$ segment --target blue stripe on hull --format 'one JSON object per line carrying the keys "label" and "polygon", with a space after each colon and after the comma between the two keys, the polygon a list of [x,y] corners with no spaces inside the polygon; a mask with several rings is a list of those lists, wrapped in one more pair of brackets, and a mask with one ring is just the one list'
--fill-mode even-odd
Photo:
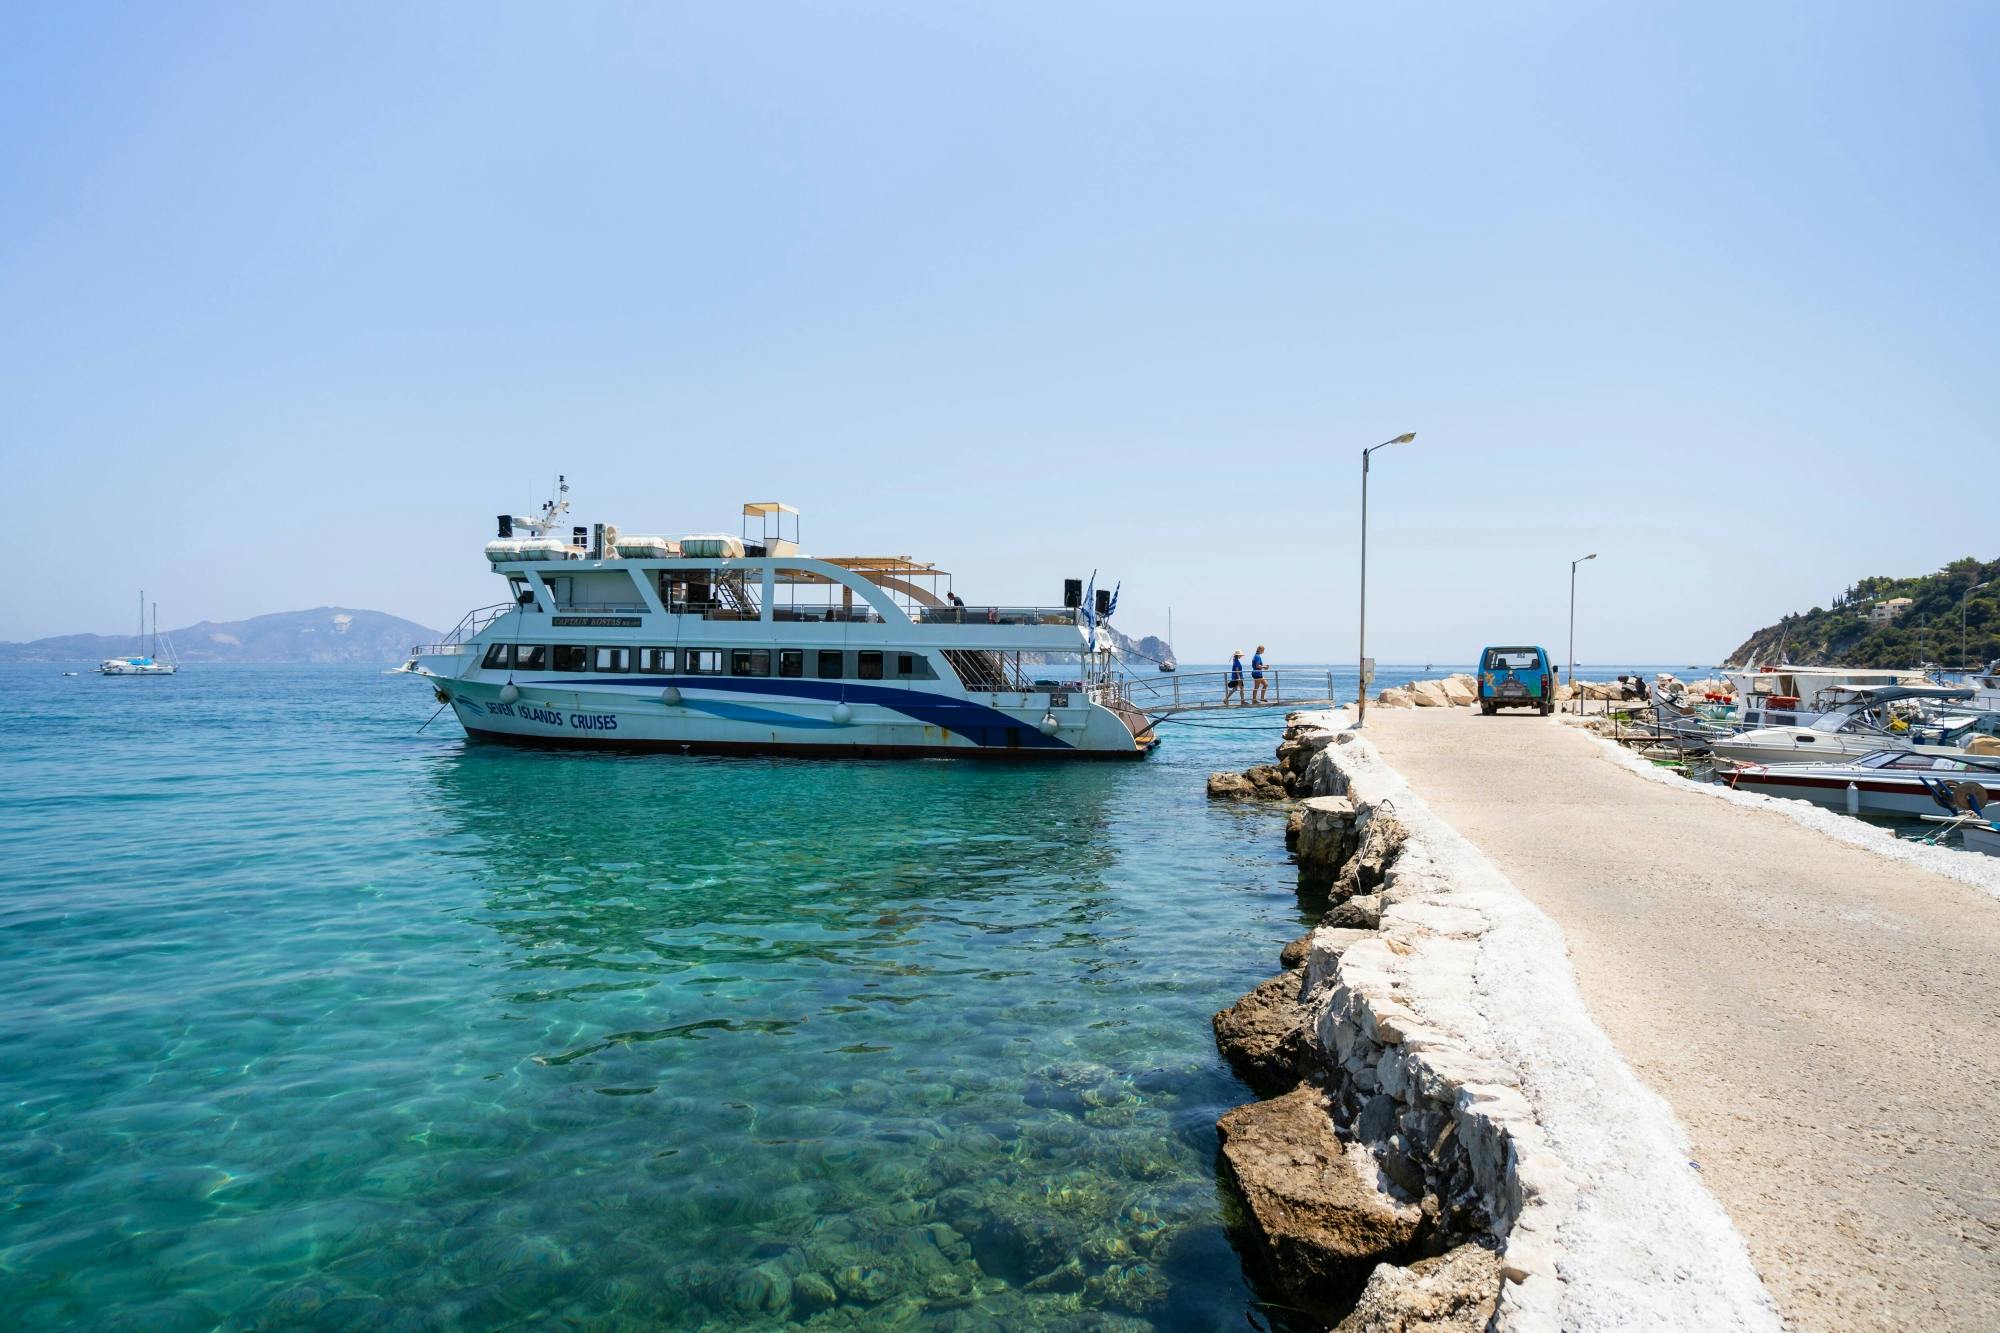
{"label": "blue stripe on hull", "polygon": [[[616,679],[581,674],[521,681],[516,684],[572,689],[612,685],[746,693],[882,706],[993,748],[1067,750],[1076,747],[1010,715],[983,704],[922,691],[828,681],[696,676],[621,676]],[[841,725],[771,713],[763,717],[739,720],[810,728]],[[703,712],[715,708],[722,701],[688,702],[683,705]],[[989,735],[996,730],[1002,734],[996,742]]]}

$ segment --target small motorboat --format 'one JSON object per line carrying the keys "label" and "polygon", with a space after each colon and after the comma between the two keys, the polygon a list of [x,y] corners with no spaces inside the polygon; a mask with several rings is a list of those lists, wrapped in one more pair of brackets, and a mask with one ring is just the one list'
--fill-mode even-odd
{"label": "small motorboat", "polygon": [[1907,749],[1941,756],[1988,749],[2000,754],[2000,742],[1980,735],[1992,722],[1992,714],[1969,713],[1933,715],[1913,721],[1892,717],[1891,705],[1902,703],[1933,707],[1966,701],[1974,692],[1968,687],[1862,685],[1844,691],[1849,696],[1805,725],[1764,726],[1716,740],[1713,748],[1718,758],[1758,764],[1841,763],[1884,749]]}
{"label": "small motorboat", "polygon": [[1802,800],[1851,814],[1920,816],[1937,807],[1928,778],[1974,789],[1966,794],[1984,804],[2000,802],[2000,756],[1939,755],[1903,749],[1881,749],[1847,764],[1742,764],[1718,774],[1718,779],[1734,789]]}

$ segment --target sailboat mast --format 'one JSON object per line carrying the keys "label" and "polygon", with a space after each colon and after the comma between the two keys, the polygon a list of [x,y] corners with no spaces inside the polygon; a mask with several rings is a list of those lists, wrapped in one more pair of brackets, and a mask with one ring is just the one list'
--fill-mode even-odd
{"label": "sailboat mast", "polygon": [[135,652],[143,652],[145,647],[145,633],[146,617],[145,612],[146,600],[144,590],[141,588],[139,595],[138,630],[135,642]]}
{"label": "sailboat mast", "polygon": [[152,633],[148,651],[150,656],[157,657],[158,630],[157,625],[157,602],[152,604]]}

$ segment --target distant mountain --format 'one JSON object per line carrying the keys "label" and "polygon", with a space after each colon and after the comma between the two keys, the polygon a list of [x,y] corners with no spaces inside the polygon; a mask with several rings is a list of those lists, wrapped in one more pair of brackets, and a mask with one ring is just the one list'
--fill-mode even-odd
{"label": "distant mountain", "polygon": [[[323,606],[317,609],[268,614],[234,622],[206,622],[165,632],[182,662],[305,663],[392,663],[403,659],[413,645],[441,640],[442,634],[408,620],[376,611]],[[79,634],[46,638],[24,643],[0,643],[0,662],[88,662],[133,652],[139,641],[132,636]]]}
{"label": "distant mountain", "polygon": [[1963,655],[1975,667],[2000,657],[2000,562],[1967,558],[1953,562],[1936,573],[1907,578],[1867,577],[1835,596],[1831,607],[1791,614],[1753,634],[1727,658],[1730,663],[1824,665],[1866,668],[1904,668],[1932,662],[1954,669],[1961,665],[1960,614],[1963,606],[1966,632]]}

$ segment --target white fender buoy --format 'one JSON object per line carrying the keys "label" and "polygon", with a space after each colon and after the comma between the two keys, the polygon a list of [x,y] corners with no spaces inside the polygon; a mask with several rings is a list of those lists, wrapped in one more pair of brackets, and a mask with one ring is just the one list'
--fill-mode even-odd
{"label": "white fender buoy", "polygon": [[518,701],[520,694],[519,688],[510,681],[502,686],[498,696],[501,703],[510,705]]}
{"label": "white fender buoy", "polygon": [[1846,785],[1845,800],[1846,812],[1851,816],[1858,816],[1860,809],[1860,795],[1855,783],[1851,782]]}
{"label": "white fender buoy", "polygon": [[845,725],[851,722],[853,715],[851,707],[845,701],[836,704],[831,713],[832,720],[838,724]]}
{"label": "white fender buoy", "polygon": [[1046,713],[1039,723],[1039,728],[1044,735],[1052,735],[1058,730],[1060,723],[1051,710]]}
{"label": "white fender buoy", "polygon": [[660,692],[660,698],[663,704],[671,707],[680,705],[682,698],[681,691],[675,686],[665,686]]}

